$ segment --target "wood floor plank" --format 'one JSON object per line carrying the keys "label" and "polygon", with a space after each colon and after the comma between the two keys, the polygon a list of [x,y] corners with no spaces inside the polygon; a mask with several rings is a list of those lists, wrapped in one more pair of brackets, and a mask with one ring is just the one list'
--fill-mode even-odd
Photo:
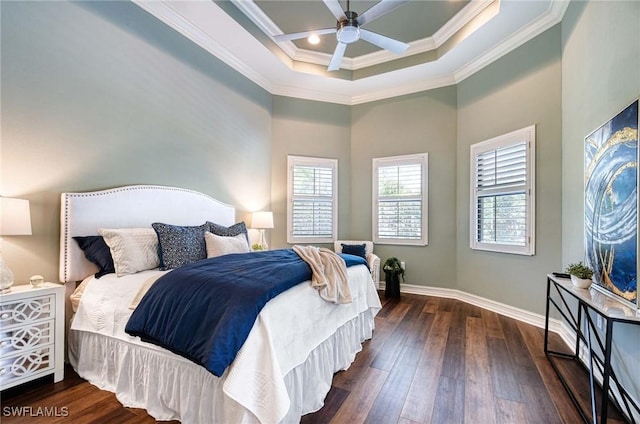
{"label": "wood floor plank", "polygon": [[439,298],[439,311],[443,311],[452,312],[454,307],[458,302],[456,300],[448,298]]}
{"label": "wood floor plank", "polygon": [[325,399],[325,406],[315,414],[309,414],[302,417],[301,424],[325,424],[331,422],[331,421],[341,406],[350,394],[350,392],[333,386]]}
{"label": "wood floor plank", "polygon": [[521,391],[523,395],[523,400],[526,407],[528,422],[538,422],[548,424],[562,423],[561,419],[558,415],[554,405],[547,391],[539,387],[535,387],[526,385],[521,385]]}
{"label": "wood floor plank", "polygon": [[[531,350],[526,342],[530,336],[536,340],[538,346],[544,343],[541,333],[531,326],[521,325],[518,321],[501,316],[500,318],[505,336],[505,340],[512,362],[515,367],[515,375],[517,380],[520,384],[533,385],[542,387],[544,384],[535,366],[534,356],[538,358],[545,355],[543,349],[538,348]],[[521,330],[526,330],[528,334],[523,334]]]}
{"label": "wood floor plank", "polygon": [[435,315],[431,313],[425,313],[423,309],[414,321],[412,326],[409,330],[408,336],[405,340],[405,344],[414,347],[421,349],[425,344],[433,322]]}
{"label": "wood floor plank", "polygon": [[464,385],[464,423],[478,423],[489,424],[496,423],[495,399],[492,394],[492,388],[490,384],[473,380],[465,380]]}
{"label": "wood floor plank", "polygon": [[465,379],[468,383],[470,381],[483,386],[490,387],[491,383],[489,359],[489,354],[487,344],[487,339],[482,318],[468,317],[466,323],[465,360]]}
{"label": "wood floor plank", "polygon": [[406,397],[414,377],[420,356],[421,350],[410,346],[404,346],[400,355],[379,393],[372,408],[365,421],[371,423],[376,423],[397,422],[399,418],[405,403]]}
{"label": "wood floor plank", "polygon": [[434,314],[439,311],[439,308],[440,298],[439,298],[428,296],[426,299],[425,305],[422,311],[426,313],[430,313]]}
{"label": "wood floor plank", "polygon": [[504,339],[498,339],[487,336],[487,344],[489,352],[490,362],[490,370],[491,374],[493,391],[495,396],[505,399],[516,401],[521,401],[522,397],[516,375],[516,367],[512,362]]}
{"label": "wood floor plank", "polygon": [[541,346],[544,346],[544,337],[543,330],[535,327],[529,324],[518,322],[517,325],[521,332],[525,343],[533,359],[538,374],[546,389],[549,394],[551,399],[562,422],[581,422],[581,417],[575,408],[564,408],[563,405],[570,404],[571,400],[551,366]]}
{"label": "wood floor plank", "polygon": [[490,424],[496,422],[495,410],[487,343],[487,339],[482,318],[467,316],[465,355],[465,423],[483,423]]}
{"label": "wood floor plank", "polygon": [[[498,424],[506,424],[527,423],[526,407],[523,403],[500,398],[495,398],[496,422]],[[573,423],[578,423],[581,421],[576,421]]]}
{"label": "wood floor plank", "polygon": [[364,422],[386,380],[390,372],[380,370],[373,368],[368,368],[366,374],[362,375],[360,380],[360,384],[353,388],[350,393],[348,398],[344,401],[331,422],[335,424],[348,423],[360,423]]}
{"label": "wood floor plank", "polygon": [[454,379],[443,376],[439,379],[439,382],[433,416],[430,424],[445,424],[464,423],[464,396],[465,386],[463,380]]}
{"label": "wood floor plank", "polygon": [[481,316],[483,320],[485,331],[488,337],[499,338],[504,338],[504,334],[501,327],[498,314],[490,310],[482,309],[481,312]]}
{"label": "wood floor plank", "polygon": [[391,315],[386,319],[393,324],[397,322],[396,327],[393,332],[389,337],[385,344],[385,348],[377,354],[371,366],[383,370],[389,371],[394,366],[395,362],[400,354],[406,341],[409,336],[411,327],[421,312],[423,306],[414,302],[407,301],[403,301],[395,308],[404,312],[398,317]]}
{"label": "wood floor plank", "polygon": [[398,419],[398,424],[422,424],[419,422],[413,421],[403,417],[400,417],[399,421]]}
{"label": "wood floor plank", "polygon": [[381,311],[380,311],[379,315],[391,324],[399,324],[402,320],[410,308],[412,304],[395,299],[387,303],[389,309],[384,311],[388,313],[383,315],[383,311]]}
{"label": "wood floor plank", "polygon": [[429,333],[426,342],[423,347],[415,376],[409,389],[403,409],[400,416],[418,422],[428,423],[431,421],[438,385],[439,378],[441,371],[451,317],[451,313],[447,312],[437,312],[435,316]]}
{"label": "wood floor plank", "polygon": [[570,398],[547,359],[545,358],[536,362],[537,368],[546,389],[549,393],[552,400],[561,419],[561,421],[565,423],[580,422],[582,419],[578,412],[575,408],[568,408],[565,406],[573,404]]}
{"label": "wood floor plank", "polygon": [[431,422],[439,383],[441,366],[436,367],[432,366],[419,364],[416,370],[414,378],[407,394],[400,416],[415,422],[427,423]]}
{"label": "wood floor plank", "polygon": [[452,379],[463,380],[465,377],[465,350],[466,328],[466,316],[461,303],[455,305],[452,311],[451,321],[442,368],[442,375]]}
{"label": "wood floor plank", "polygon": [[504,335],[504,339],[510,355],[513,364],[518,365],[524,368],[532,366],[532,358],[524,341],[516,320],[510,319],[500,314],[499,319]]}

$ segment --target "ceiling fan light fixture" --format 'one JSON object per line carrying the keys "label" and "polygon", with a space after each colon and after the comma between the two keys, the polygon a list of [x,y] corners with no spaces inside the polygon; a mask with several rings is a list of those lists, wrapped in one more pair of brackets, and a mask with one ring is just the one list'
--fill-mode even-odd
{"label": "ceiling fan light fixture", "polygon": [[344,11],[338,0],[322,0],[336,19],[336,27],[286,34],[275,35],[274,39],[278,42],[283,42],[307,38],[310,44],[316,44],[313,39],[314,36],[335,33],[338,42],[327,68],[328,71],[339,70],[347,45],[352,44],[362,39],[382,49],[398,54],[404,53],[409,46],[408,44],[359,27],[370,22],[408,2],[410,0],[380,0],[360,16],[350,9],[350,0],[345,1],[347,7]]}
{"label": "ceiling fan light fixture", "polygon": [[310,44],[315,45],[319,43],[320,41],[320,37],[316,34],[311,34],[307,39]]}
{"label": "ceiling fan light fixture", "polygon": [[355,42],[360,39],[360,31],[359,27],[355,26],[343,26],[337,30],[336,36],[338,41],[346,44],[350,44]]}

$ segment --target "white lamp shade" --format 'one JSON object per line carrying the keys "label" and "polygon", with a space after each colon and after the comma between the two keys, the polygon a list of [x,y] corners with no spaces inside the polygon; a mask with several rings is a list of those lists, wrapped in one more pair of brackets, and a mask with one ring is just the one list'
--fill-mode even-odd
{"label": "white lamp shade", "polygon": [[31,235],[32,233],[31,227],[30,208],[28,200],[2,197],[0,200],[0,235],[5,235],[9,236],[16,235]]}
{"label": "white lamp shade", "polygon": [[259,212],[253,212],[252,219],[251,228],[260,229],[269,229],[274,228],[273,219],[273,213],[269,211],[263,211]]}

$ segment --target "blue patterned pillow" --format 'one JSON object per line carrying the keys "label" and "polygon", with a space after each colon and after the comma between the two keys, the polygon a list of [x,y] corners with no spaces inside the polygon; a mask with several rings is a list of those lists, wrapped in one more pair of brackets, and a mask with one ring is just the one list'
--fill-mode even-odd
{"label": "blue patterned pillow", "polygon": [[359,256],[366,259],[366,245],[364,244],[358,245],[354,245],[342,244],[342,253],[347,254],[356,255],[354,256]]}
{"label": "blue patterned pillow", "polygon": [[169,270],[206,258],[206,249],[204,237],[204,232],[208,230],[208,226],[206,223],[199,226],[178,226],[161,223],[153,223],[152,225],[158,237],[158,254],[160,261],[160,270]]}
{"label": "blue patterned pillow", "polygon": [[247,239],[247,244],[249,241],[247,228],[245,222],[240,222],[228,227],[227,227],[208,221],[207,224],[209,226],[208,231],[215,235],[222,236],[229,236],[233,237],[243,233]]}
{"label": "blue patterned pillow", "polygon": [[87,259],[97,265],[100,270],[94,275],[97,278],[110,273],[115,273],[115,268],[113,259],[109,248],[102,236],[77,236],[73,238],[78,244],[83,251]]}

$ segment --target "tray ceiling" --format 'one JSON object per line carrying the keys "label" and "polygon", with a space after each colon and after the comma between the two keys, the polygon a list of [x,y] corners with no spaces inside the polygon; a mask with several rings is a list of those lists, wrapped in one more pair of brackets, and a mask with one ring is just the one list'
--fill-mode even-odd
{"label": "tray ceiling", "polygon": [[[272,94],[344,104],[358,104],[454,84],[461,81],[552,26],[560,22],[569,0],[413,0],[367,24],[365,28],[409,44],[407,51],[399,56],[361,40],[348,46],[340,70],[329,72],[326,68],[337,43],[335,34],[322,35],[319,45],[311,45],[306,39],[277,43],[273,37],[279,34],[336,26],[336,19],[321,0],[310,0],[152,1],[134,1],[136,4],[217,57]],[[350,9],[360,14],[375,5],[377,1],[351,0]],[[341,7],[346,10],[346,1],[340,0]]]}

